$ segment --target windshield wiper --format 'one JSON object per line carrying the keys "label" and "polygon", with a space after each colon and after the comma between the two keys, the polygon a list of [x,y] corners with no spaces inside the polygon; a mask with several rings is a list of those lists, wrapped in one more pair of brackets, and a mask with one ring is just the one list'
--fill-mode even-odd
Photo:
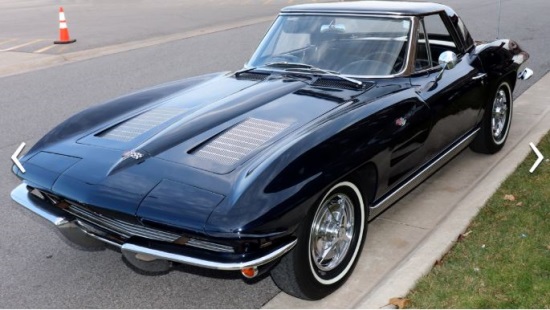
{"label": "windshield wiper", "polygon": [[270,67],[289,68],[296,68],[313,69],[314,67],[310,65],[302,63],[288,62],[272,62],[264,65],[262,66],[265,67]]}
{"label": "windshield wiper", "polygon": [[307,68],[299,68],[293,69],[293,71],[314,72],[322,73],[323,75],[327,75],[339,78],[345,80],[354,84],[360,87],[364,83],[360,81],[343,75],[338,72],[326,70],[318,68],[311,66],[313,67]]}
{"label": "windshield wiper", "polygon": [[233,74],[237,77],[241,74],[251,71],[256,69],[256,67],[252,67],[246,68],[246,67],[239,70],[234,72]]}
{"label": "windshield wiper", "polygon": [[241,74],[251,71],[255,70],[262,67],[269,67],[290,68],[297,68],[312,69],[313,67],[309,65],[300,63],[284,62],[273,62],[257,67],[255,67],[243,68],[235,72],[234,73],[235,76],[239,76]]}
{"label": "windshield wiper", "polygon": [[341,75],[339,72],[331,71],[315,67],[311,65],[301,63],[285,62],[275,62],[264,65],[264,67],[277,67],[284,68],[288,71],[295,71],[309,73],[321,73],[325,75],[334,76],[352,83],[358,86],[362,86],[364,84],[361,81]]}

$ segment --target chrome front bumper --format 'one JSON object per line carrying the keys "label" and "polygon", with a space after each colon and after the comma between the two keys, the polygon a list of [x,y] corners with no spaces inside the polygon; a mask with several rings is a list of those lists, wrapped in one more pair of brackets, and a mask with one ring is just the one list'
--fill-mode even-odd
{"label": "chrome front bumper", "polygon": [[66,238],[72,243],[82,248],[91,249],[104,247],[106,243],[120,248],[123,253],[128,254],[140,254],[155,258],[209,269],[226,270],[240,270],[244,268],[257,267],[273,262],[291,250],[296,244],[297,240],[284,244],[259,257],[228,262],[208,260],[193,256],[185,255],[156,248],[152,245],[145,246],[128,242],[118,242],[114,239],[102,236],[85,228],[86,225],[76,218],[60,209],[53,206],[47,202],[34,197],[29,192],[25,183],[22,183],[11,192],[11,198],[35,214],[46,220],[55,226],[61,233]]}

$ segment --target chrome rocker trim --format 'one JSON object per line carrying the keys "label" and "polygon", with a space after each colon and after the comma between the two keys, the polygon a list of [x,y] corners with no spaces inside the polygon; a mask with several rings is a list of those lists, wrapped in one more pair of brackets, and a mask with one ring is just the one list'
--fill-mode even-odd
{"label": "chrome rocker trim", "polygon": [[473,141],[480,129],[479,128],[466,136],[443,154],[428,165],[423,168],[420,172],[400,186],[373,206],[371,206],[369,220],[373,219],[408,193],[421,183],[463,150]]}
{"label": "chrome rocker trim", "polygon": [[297,239],[289,242],[258,258],[236,262],[223,262],[208,260],[181,254],[164,251],[131,243],[126,243],[120,244],[106,237],[85,229],[78,219],[72,217],[65,212],[50,205],[46,202],[31,196],[27,189],[27,184],[23,182],[14,189],[11,193],[11,198],[28,210],[51,223],[70,241],[79,247],[88,248],[97,248],[104,247],[106,243],[116,247],[120,248],[123,253],[142,254],[152,256],[156,258],[209,269],[224,270],[240,270],[244,268],[257,267],[267,264],[276,260],[291,250],[296,245]]}

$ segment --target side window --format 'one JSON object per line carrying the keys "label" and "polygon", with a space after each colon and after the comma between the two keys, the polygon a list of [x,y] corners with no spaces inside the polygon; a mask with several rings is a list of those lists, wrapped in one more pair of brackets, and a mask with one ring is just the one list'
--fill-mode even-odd
{"label": "side window", "polygon": [[456,25],[457,26],[460,33],[462,35],[466,51],[467,50],[473,45],[474,45],[474,42],[470,34],[465,25],[461,19],[457,17],[456,20],[457,20]]}
{"label": "side window", "polygon": [[428,44],[426,37],[423,20],[421,20],[419,24],[419,28],[417,33],[416,46],[415,69],[415,71],[419,71],[431,68],[432,67],[432,63],[429,51]]}
{"label": "side window", "polygon": [[434,14],[432,15],[428,15],[423,18],[424,22],[426,35],[428,39],[429,48],[433,61],[437,62],[439,55],[443,52],[449,50],[458,53],[457,46],[452,37],[450,33],[439,14]]}

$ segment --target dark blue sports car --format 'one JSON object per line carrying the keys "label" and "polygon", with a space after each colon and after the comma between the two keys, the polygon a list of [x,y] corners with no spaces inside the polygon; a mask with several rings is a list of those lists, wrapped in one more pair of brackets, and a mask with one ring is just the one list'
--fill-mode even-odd
{"label": "dark blue sports car", "polygon": [[506,141],[512,117],[512,94],[518,78],[527,79],[533,72],[522,67],[529,56],[513,41],[475,42],[460,18],[447,6],[430,3],[364,1],[290,6],[282,10],[249,62],[239,72],[211,74],[174,82],[125,96],[76,114],[46,134],[21,160],[25,173],[13,165],[13,172],[23,181],[12,193],[12,199],[52,223],[73,243],[86,249],[119,248],[127,265],[141,272],[153,274],[169,271],[176,263],[222,270],[238,270],[248,279],[268,270],[277,285],[288,294],[307,299],[322,299],[347,280],[361,254],[369,220],[375,217],[467,146],[478,152],[491,154],[500,150]]}

